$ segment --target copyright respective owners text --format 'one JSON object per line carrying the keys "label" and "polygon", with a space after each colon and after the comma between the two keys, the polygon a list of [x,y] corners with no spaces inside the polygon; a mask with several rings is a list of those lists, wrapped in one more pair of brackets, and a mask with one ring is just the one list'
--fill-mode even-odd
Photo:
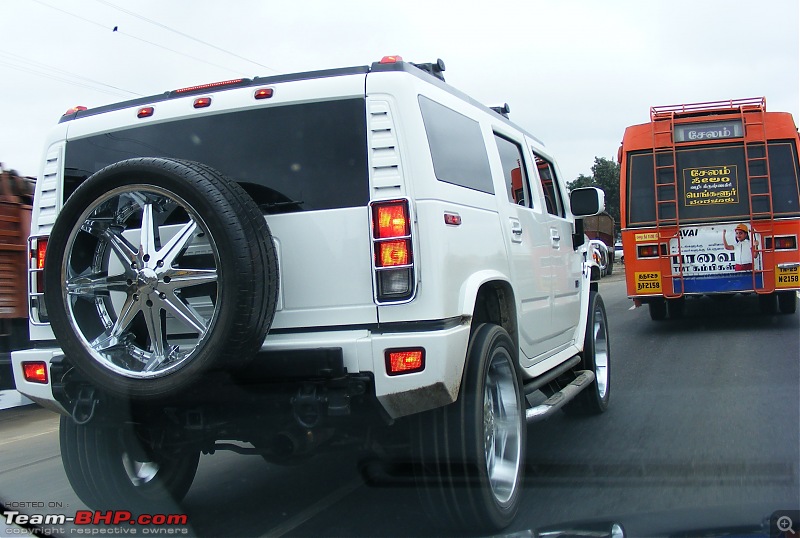
{"label": "copyright respective owners text", "polygon": [[770,538],[796,538],[800,537],[800,510],[778,510],[771,515],[770,522]]}
{"label": "copyright respective owners text", "polygon": [[158,536],[189,536],[188,515],[159,513],[149,514],[135,514],[126,510],[110,510],[104,511],[78,510],[70,513],[66,510],[48,513],[44,510],[36,511],[36,507],[24,509],[17,504],[14,508],[3,506],[0,512],[0,537],[9,536],[37,536],[74,535],[97,536],[113,535]]}

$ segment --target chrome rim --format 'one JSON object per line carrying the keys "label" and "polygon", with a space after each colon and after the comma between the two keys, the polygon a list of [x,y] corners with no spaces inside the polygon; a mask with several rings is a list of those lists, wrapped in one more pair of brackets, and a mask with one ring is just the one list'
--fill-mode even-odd
{"label": "chrome rim", "polygon": [[158,464],[154,462],[145,462],[137,461],[128,454],[124,452],[122,462],[124,468],[129,479],[134,486],[141,486],[146,484],[153,480],[158,473],[160,468]]}
{"label": "chrome rim", "polygon": [[605,398],[608,386],[608,368],[609,350],[607,336],[607,330],[604,316],[601,308],[597,306],[594,313],[593,335],[596,383],[598,392],[601,399]]}
{"label": "chrome rim", "polygon": [[518,400],[515,381],[515,373],[511,364],[511,358],[505,350],[501,348],[493,356],[487,374],[484,395],[484,432],[486,467],[492,492],[496,500],[501,504],[507,503],[517,489],[521,456],[521,411]]}
{"label": "chrome rim", "polygon": [[189,363],[202,347],[216,320],[221,298],[218,283],[220,263],[218,251],[205,223],[180,197],[165,189],[153,186],[131,185],[110,191],[92,203],[79,218],[67,241],[62,268],[63,296],[70,322],[83,346],[98,364],[125,377],[138,379],[162,376]]}

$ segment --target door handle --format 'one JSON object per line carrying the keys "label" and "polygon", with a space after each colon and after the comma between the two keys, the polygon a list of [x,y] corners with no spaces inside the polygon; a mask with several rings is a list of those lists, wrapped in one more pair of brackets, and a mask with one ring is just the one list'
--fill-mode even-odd
{"label": "door handle", "polygon": [[551,244],[554,248],[559,248],[561,238],[560,235],[559,231],[556,229],[551,228],[550,230]]}

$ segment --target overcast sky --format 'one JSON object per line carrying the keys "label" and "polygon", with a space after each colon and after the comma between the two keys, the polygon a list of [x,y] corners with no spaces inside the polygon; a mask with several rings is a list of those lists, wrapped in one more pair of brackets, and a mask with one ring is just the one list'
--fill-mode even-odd
{"label": "overcast sky", "polygon": [[180,0],[0,0],[0,94],[3,112],[0,121],[0,162],[26,175],[37,176],[45,137],[68,107],[79,105],[92,107],[187,86],[231,78],[370,64],[391,53],[413,62],[445,61],[447,82],[487,105],[510,104],[511,119],[545,142],[558,161],[566,181],[589,173],[595,156],[615,159],[625,126],[649,121],[649,106],[766,96],[768,110],[789,111],[798,122],[800,75],[799,0],[596,0],[460,1],[364,1]]}

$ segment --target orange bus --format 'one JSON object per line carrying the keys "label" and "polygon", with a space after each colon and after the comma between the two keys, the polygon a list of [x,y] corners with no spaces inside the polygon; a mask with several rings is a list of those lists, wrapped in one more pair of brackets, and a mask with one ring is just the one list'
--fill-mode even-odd
{"label": "orange bus", "polygon": [[797,245],[800,232],[800,204],[798,131],[790,113],[767,112],[765,97],[724,101],[654,107],[650,109],[650,122],[626,128],[619,154],[622,241],[626,264],[627,294],[638,303],[647,303],[653,320],[681,317],[686,296],[746,293],[758,293],[762,313],[795,313],[800,280],[800,252]]}

